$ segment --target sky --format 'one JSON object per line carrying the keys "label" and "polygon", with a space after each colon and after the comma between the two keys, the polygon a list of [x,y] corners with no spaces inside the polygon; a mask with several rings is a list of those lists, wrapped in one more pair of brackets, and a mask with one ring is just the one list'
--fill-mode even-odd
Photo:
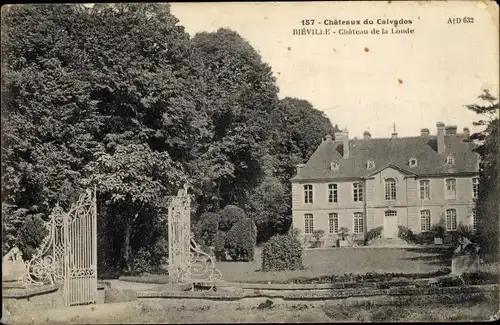
{"label": "sky", "polygon": [[[265,3],[171,3],[171,10],[190,35],[203,31],[213,32],[221,28],[229,28],[239,33],[261,54],[263,61],[271,66],[280,91],[279,98],[294,97],[307,100],[329,117],[332,123],[349,130],[349,137],[361,137],[366,129],[375,137],[390,137],[395,123],[397,136],[418,136],[421,128],[429,128],[432,135],[436,133],[436,121],[458,126],[458,133],[466,126],[473,132],[479,130],[471,124],[480,117],[463,106],[477,102],[477,97],[485,88],[498,97],[499,77],[498,8],[488,7],[482,2],[389,2],[313,2],[293,3],[289,2]],[[303,19],[315,19],[315,25],[306,28],[330,29],[330,35],[293,35],[293,30],[303,28]],[[377,19],[411,20],[413,24],[399,25],[397,29],[412,28],[414,34],[392,34],[390,30],[395,26],[376,24]],[[382,35],[339,35],[340,28],[368,29],[385,27],[390,33]],[[372,19],[375,25],[347,26],[324,26],[327,19],[354,20]],[[449,22],[450,18],[461,18],[462,22],[453,24]]]}

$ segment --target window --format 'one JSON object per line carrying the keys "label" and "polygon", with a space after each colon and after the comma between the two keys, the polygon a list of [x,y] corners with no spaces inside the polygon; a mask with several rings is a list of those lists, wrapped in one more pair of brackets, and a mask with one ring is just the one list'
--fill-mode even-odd
{"label": "window", "polygon": [[363,214],[361,213],[354,213],[354,223],[353,232],[356,233],[363,233],[364,231],[364,227]]}
{"label": "window", "polygon": [[328,184],[328,202],[338,202],[338,197],[337,184]]}
{"label": "window", "polygon": [[356,203],[357,202],[363,201],[363,187],[361,183],[354,183],[353,186],[353,199]]}
{"label": "window", "polygon": [[330,213],[329,216],[329,233],[337,233],[339,228],[338,227],[338,214],[336,213]]}
{"label": "window", "polygon": [[423,180],[419,182],[420,184],[420,199],[423,200],[430,200],[430,181],[428,180]]}
{"label": "window", "polygon": [[456,199],[456,180],[454,179],[448,179],[445,181],[446,183],[445,198],[449,200],[453,200]]}
{"label": "window", "polygon": [[395,179],[389,178],[385,180],[385,200],[393,201],[396,200],[396,183]]}
{"label": "window", "polygon": [[473,209],[472,212],[472,224],[473,230],[477,230],[477,225],[478,221],[477,218],[477,214],[476,209]]}
{"label": "window", "polygon": [[368,162],[367,160],[366,167],[368,169],[373,169],[375,166],[375,162],[373,160],[369,160]]}
{"label": "window", "polygon": [[409,161],[409,167],[416,167],[417,165],[417,159],[415,158],[411,158]]}
{"label": "window", "polygon": [[304,202],[307,203],[313,203],[313,186],[311,185],[304,185]]}
{"label": "window", "polygon": [[473,198],[477,198],[478,196],[479,182],[479,178],[473,178],[472,180],[473,194],[472,192]]}
{"label": "window", "polygon": [[456,218],[456,210],[454,209],[450,209],[446,210],[446,230],[451,231],[457,230],[456,229],[457,225]]}
{"label": "window", "polygon": [[431,229],[431,220],[430,211],[428,210],[422,210],[420,211],[421,223],[421,231],[430,231]]}
{"label": "window", "polygon": [[339,169],[339,165],[338,162],[333,161],[333,162],[330,163],[330,169],[333,170],[337,170]]}
{"label": "window", "polygon": [[389,211],[385,211],[385,216],[397,216],[397,211],[391,210],[387,210]]}
{"label": "window", "polygon": [[312,234],[314,230],[314,226],[313,215],[311,214],[305,214],[304,217],[304,223],[305,221],[304,230],[305,234]]}
{"label": "window", "polygon": [[455,160],[454,157],[450,156],[449,155],[446,159],[446,163],[449,164],[455,164]]}

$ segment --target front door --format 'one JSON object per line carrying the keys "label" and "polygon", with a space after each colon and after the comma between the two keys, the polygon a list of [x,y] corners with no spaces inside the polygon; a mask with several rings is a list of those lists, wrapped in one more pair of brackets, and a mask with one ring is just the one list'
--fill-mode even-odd
{"label": "front door", "polygon": [[384,230],[384,237],[387,238],[397,238],[398,233],[397,222],[397,212],[395,211],[389,210],[391,211],[385,211],[384,220],[384,226],[383,224]]}

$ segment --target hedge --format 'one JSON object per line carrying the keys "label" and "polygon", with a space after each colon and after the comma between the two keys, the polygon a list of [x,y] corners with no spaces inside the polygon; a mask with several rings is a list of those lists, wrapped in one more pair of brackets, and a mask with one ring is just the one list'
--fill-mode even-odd
{"label": "hedge", "polygon": [[253,260],[254,256],[254,252],[256,243],[257,235],[256,227],[254,221],[247,217],[243,218],[236,222],[228,232],[226,238],[225,247],[227,250],[233,261],[246,261]]}
{"label": "hedge", "polygon": [[199,244],[206,246],[210,246],[214,245],[215,238],[219,229],[220,215],[215,213],[210,212],[206,212],[201,215],[199,220],[194,227],[194,233]]}
{"label": "hedge", "polygon": [[243,209],[233,205],[227,205],[219,212],[220,216],[219,230],[226,231],[226,232],[230,230],[233,226],[235,224],[239,221],[243,219],[246,219],[247,217]]}
{"label": "hedge", "polygon": [[303,248],[296,236],[286,235],[274,235],[265,245],[262,254],[262,271],[281,270],[295,270],[303,268],[302,259]]}

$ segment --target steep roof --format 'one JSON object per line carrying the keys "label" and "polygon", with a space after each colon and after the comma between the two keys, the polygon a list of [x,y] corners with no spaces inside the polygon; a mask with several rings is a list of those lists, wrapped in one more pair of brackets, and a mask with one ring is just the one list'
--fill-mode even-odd
{"label": "steep roof", "polygon": [[[472,151],[475,147],[473,143],[465,141],[468,137],[463,134],[445,135],[445,153],[440,155],[437,151],[437,137],[432,135],[413,137],[389,138],[357,139],[349,139],[349,158],[345,159],[342,157],[343,149],[342,141],[327,140],[322,142],[306,164],[300,168],[300,172],[291,181],[319,179],[360,178],[369,176],[389,166],[403,171],[407,174],[424,175],[458,174],[463,173],[477,173],[479,155]],[[374,169],[367,169],[366,162],[372,159],[375,163]],[[417,166],[411,168],[408,161],[412,158],[417,158]],[[447,164],[446,159],[450,154],[455,160],[455,164]],[[339,164],[338,170],[331,170],[330,165],[334,161]]]}

